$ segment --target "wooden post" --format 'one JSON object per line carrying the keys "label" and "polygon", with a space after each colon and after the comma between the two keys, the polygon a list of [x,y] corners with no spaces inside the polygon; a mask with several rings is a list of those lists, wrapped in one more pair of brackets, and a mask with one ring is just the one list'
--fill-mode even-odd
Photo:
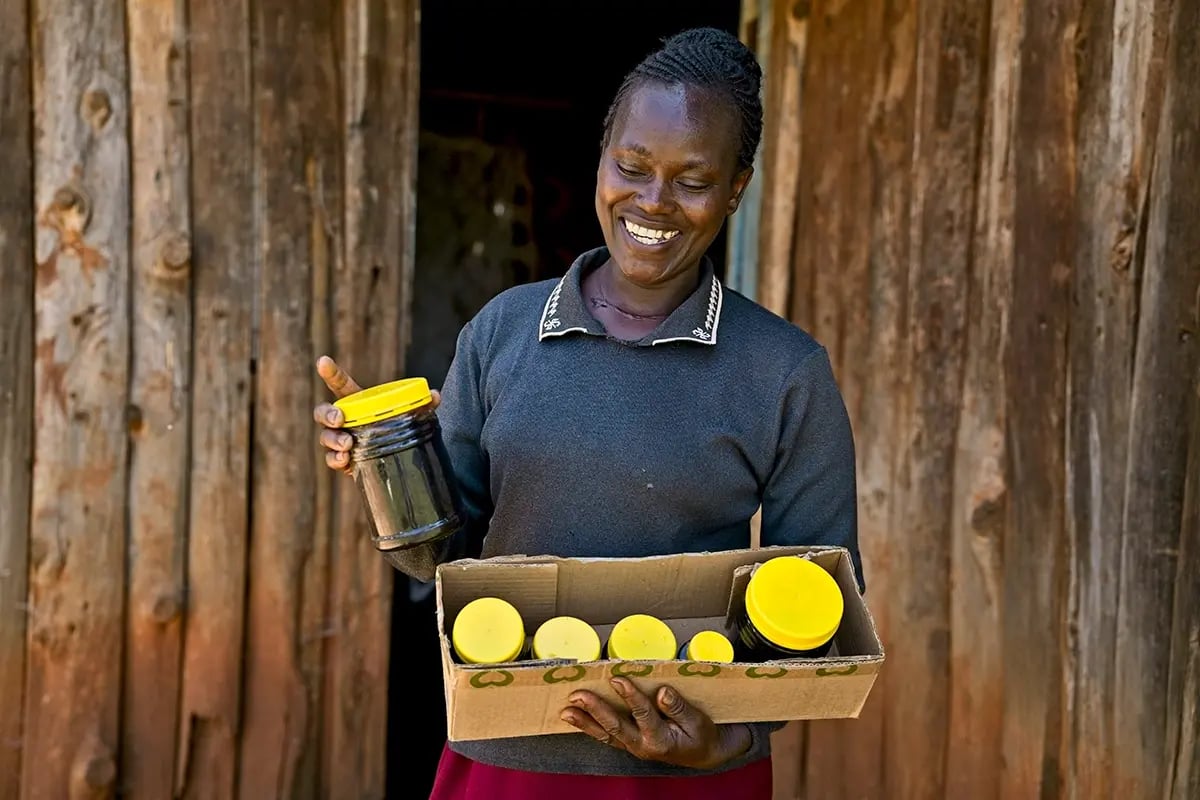
{"label": "wooden post", "polygon": [[24,2],[0,4],[0,175],[5,176],[6,187],[0,194],[0,341],[0,697],[6,698],[0,705],[0,797],[18,797],[21,773],[26,645],[28,540],[34,415],[33,311],[32,122],[27,6]]}
{"label": "wooden post", "polygon": [[254,247],[254,181],[249,20],[246,0],[190,3],[189,14],[190,108],[192,208],[193,373],[189,532],[179,742],[175,794],[181,798],[233,798],[235,791],[240,730],[249,494],[253,322],[258,263]]}
{"label": "wooden post", "polygon": [[252,525],[250,544],[241,763],[239,797],[317,797],[320,789],[321,669],[327,626],[329,527],[316,521],[328,517],[328,494],[318,495],[318,486],[334,477],[318,466],[319,456],[311,410],[318,397],[314,390],[314,344],[328,338],[330,277],[339,274],[343,181],[337,121],[339,116],[336,56],[340,26],[331,1],[296,4],[287,0],[263,0],[253,5],[255,135],[260,311],[253,436]]}
{"label": "wooden post", "polygon": [[124,5],[118,0],[99,0],[84,4],[63,0],[36,0],[32,6],[34,38],[35,200],[37,212],[36,371],[35,409],[38,457],[34,464],[30,537],[29,655],[25,704],[27,745],[22,764],[22,798],[109,797],[114,793],[119,732],[125,568],[128,352],[129,348],[129,156]]}
{"label": "wooden post", "polygon": [[[1137,347],[1133,362],[1119,604],[1116,620],[1116,655],[1114,705],[1116,756],[1114,787],[1116,797],[1160,797],[1184,793],[1178,781],[1170,777],[1182,755],[1168,748],[1168,733],[1177,719],[1195,732],[1196,720],[1183,717],[1183,686],[1196,680],[1187,676],[1197,642],[1189,638],[1196,619],[1195,607],[1179,607],[1180,595],[1195,597],[1195,574],[1179,571],[1181,543],[1193,548],[1193,542],[1181,542],[1189,437],[1200,363],[1200,215],[1200,138],[1195,116],[1200,100],[1200,58],[1193,35],[1200,27],[1200,3],[1193,0],[1174,3],[1167,63],[1168,77],[1149,192],[1144,242],[1134,252],[1142,260],[1138,304]],[[1191,618],[1176,628],[1172,616],[1179,611]],[[1172,687],[1178,701],[1170,705]]]}
{"label": "wooden post", "polygon": [[121,774],[123,791],[139,797],[170,797],[173,789],[178,722],[187,524],[191,385],[189,177],[187,54],[184,0],[156,3],[129,2],[126,14],[129,25],[130,108],[132,145],[132,374],[130,384],[129,542]]}

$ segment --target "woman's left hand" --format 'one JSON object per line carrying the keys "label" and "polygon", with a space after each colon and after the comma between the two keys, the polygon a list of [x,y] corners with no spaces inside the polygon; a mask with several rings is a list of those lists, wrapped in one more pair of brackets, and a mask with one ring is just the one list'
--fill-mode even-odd
{"label": "woman's left hand", "polygon": [[627,678],[614,678],[610,682],[617,694],[622,697],[629,710],[617,709],[593,692],[582,690],[572,693],[568,700],[571,705],[563,711],[560,718],[601,742],[627,751],[638,758],[694,768],[713,769],[747,752],[752,744],[750,730],[743,724],[717,725],[705,714],[687,702],[671,687],[663,686],[656,693],[654,702],[644,694]]}

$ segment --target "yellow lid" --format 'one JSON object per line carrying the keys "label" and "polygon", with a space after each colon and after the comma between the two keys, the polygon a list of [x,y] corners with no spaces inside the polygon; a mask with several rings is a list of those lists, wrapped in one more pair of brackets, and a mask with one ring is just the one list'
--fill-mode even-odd
{"label": "yellow lid", "polygon": [[408,378],[367,388],[337,400],[333,405],[342,411],[345,419],[344,427],[354,427],[391,418],[428,404],[432,399],[427,380],[423,378]]}
{"label": "yellow lid", "polygon": [[802,651],[814,649],[826,643],[833,635],[840,624],[844,608],[843,596],[834,578],[818,564],[797,556],[783,556],[768,560],[756,570],[747,586],[745,604],[749,620],[762,635],[773,643],[789,650]]}
{"label": "yellow lid", "polygon": [[673,632],[664,622],[655,617],[642,614],[634,614],[624,618],[615,625],[609,637],[607,648],[609,658],[624,660],[670,660],[676,657],[678,646]]}
{"label": "yellow lid", "polygon": [[550,619],[539,626],[533,637],[532,646],[534,657],[540,659],[571,659],[582,662],[599,660],[601,648],[599,637],[595,629],[583,620],[570,616],[559,616]]}
{"label": "yellow lid", "polygon": [[453,624],[452,643],[456,653],[465,663],[486,664],[509,662],[517,658],[524,645],[525,634],[522,618],[515,607],[502,599],[494,597],[481,597],[470,602],[459,612]]}
{"label": "yellow lid", "polygon": [[687,659],[694,661],[725,663],[732,663],[734,656],[733,644],[724,635],[716,631],[706,630],[698,633],[692,637],[687,646],[686,653]]}

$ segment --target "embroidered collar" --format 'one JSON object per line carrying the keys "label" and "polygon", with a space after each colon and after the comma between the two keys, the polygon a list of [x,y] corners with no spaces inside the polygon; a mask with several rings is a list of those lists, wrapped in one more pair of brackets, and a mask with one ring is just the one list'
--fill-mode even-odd
{"label": "embroidered collar", "polygon": [[[716,344],[723,300],[723,288],[715,275],[711,260],[707,256],[702,259],[700,284],[694,292],[651,333],[634,345],[647,346],[686,341],[710,345]],[[551,292],[544,307],[539,323],[538,336],[540,341],[575,333],[607,337],[605,329],[587,310],[582,295],[581,284],[584,276],[607,261],[609,255],[606,247],[600,247],[579,256]]]}

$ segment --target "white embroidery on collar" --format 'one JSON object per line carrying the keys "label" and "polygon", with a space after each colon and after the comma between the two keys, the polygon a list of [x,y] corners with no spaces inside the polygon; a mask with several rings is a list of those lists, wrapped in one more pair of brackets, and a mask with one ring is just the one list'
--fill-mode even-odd
{"label": "white embroidery on collar", "polygon": [[704,326],[693,329],[690,336],[681,336],[655,340],[650,344],[655,345],[678,341],[693,341],[712,345],[716,343],[721,311],[723,303],[723,290],[719,280],[713,275]]}
{"label": "white embroidery on collar", "polygon": [[564,276],[555,287],[548,298],[538,325],[538,337],[540,341],[549,336],[560,336],[570,332],[580,331],[587,332],[586,328],[580,326],[558,330],[564,324],[558,314],[558,307],[561,293],[567,276]]}

